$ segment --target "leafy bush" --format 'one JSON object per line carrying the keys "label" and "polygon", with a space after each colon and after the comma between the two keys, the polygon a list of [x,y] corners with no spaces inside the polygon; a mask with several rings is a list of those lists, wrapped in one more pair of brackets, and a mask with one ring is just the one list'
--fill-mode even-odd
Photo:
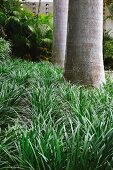
{"label": "leafy bush", "polygon": [[113,81],[109,79],[102,89],[86,89],[80,86],[72,85],[64,81],[61,68],[55,67],[49,63],[45,62],[36,64],[20,60],[8,59],[1,64],[1,79],[0,86],[1,90],[0,111],[1,132],[0,137],[0,169],[6,169],[41,170],[108,170],[112,170],[113,162],[113,108]]}
{"label": "leafy bush", "polygon": [[111,16],[109,17],[113,18],[113,0],[109,0],[107,6],[108,4],[108,6]]}
{"label": "leafy bush", "polygon": [[9,16],[13,15],[14,11],[20,11],[21,4],[20,4],[19,0],[0,0],[0,11],[1,11],[7,15]]}
{"label": "leafy bush", "polygon": [[105,68],[108,69],[112,69],[113,71],[113,38],[110,37],[109,33],[106,33],[105,31],[104,37],[104,41],[103,45],[104,51],[104,58]]}
{"label": "leafy bush", "polygon": [[9,57],[9,55],[11,51],[11,47],[10,43],[1,38],[0,39],[0,60],[7,59],[5,58]]}
{"label": "leafy bush", "polygon": [[[38,61],[42,59],[47,60],[51,58],[52,50],[52,32],[53,28],[52,23],[52,16],[50,15],[48,16],[42,15],[38,17],[36,16],[32,13],[31,12],[21,8],[18,1],[11,0],[8,2],[7,2],[3,0],[3,6],[1,6],[1,15],[0,20],[1,24],[0,29],[0,35],[6,39],[11,41],[12,43],[12,51],[14,55],[19,57],[34,61]],[[12,4],[7,5],[10,1],[11,3]],[[12,11],[8,10],[11,8]],[[17,6],[15,6],[16,4],[17,2]]]}

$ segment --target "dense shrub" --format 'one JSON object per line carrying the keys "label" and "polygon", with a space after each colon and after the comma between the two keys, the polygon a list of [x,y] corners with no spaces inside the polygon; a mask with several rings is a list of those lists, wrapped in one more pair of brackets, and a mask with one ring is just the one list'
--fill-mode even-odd
{"label": "dense shrub", "polygon": [[50,15],[48,16],[42,15],[38,17],[29,11],[25,10],[27,9],[22,9],[18,0],[14,1],[15,0],[11,0],[8,2],[4,0],[0,2],[1,6],[0,7],[1,11],[0,16],[0,24],[1,22],[0,29],[0,36],[5,38],[6,40],[10,40],[12,43],[12,51],[14,55],[19,57],[24,58],[29,60],[38,61],[42,59],[47,60],[51,58],[52,50],[52,32],[53,28],[52,23],[52,16]]}
{"label": "dense shrub", "polygon": [[109,0],[107,3],[111,16],[110,16],[113,20],[113,0]]}
{"label": "dense shrub", "polygon": [[10,43],[5,40],[1,38],[0,39],[0,60],[2,61],[4,59],[8,58],[11,52],[11,47]]}
{"label": "dense shrub", "polygon": [[[105,30],[104,35],[104,41],[103,46],[104,44],[103,48],[104,46],[104,58],[105,68],[108,69],[113,70],[113,39],[110,35],[110,29],[107,33]],[[110,13],[109,16],[105,17],[106,20],[109,19],[113,20],[113,0],[108,0],[110,1],[106,1],[106,4],[108,8]]]}
{"label": "dense shrub", "polygon": [[20,4],[19,0],[0,0],[0,11],[1,11],[7,15],[9,16],[13,15],[14,11],[20,11],[21,4]]}
{"label": "dense shrub", "polygon": [[103,46],[104,52],[104,60],[105,68],[108,69],[112,69],[113,71],[113,38],[111,37],[110,37],[109,33],[106,33],[105,31],[104,38]]}

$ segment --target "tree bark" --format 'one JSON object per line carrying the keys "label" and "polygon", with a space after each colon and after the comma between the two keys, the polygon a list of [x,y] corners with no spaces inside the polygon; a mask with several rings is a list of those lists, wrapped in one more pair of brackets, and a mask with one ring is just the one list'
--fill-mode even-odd
{"label": "tree bark", "polygon": [[99,87],[104,81],[105,83],[105,78],[103,62],[103,49],[102,45],[103,37],[103,0],[70,0],[69,3],[68,25],[69,29],[68,33],[67,42],[66,58],[65,69],[64,78],[74,83],[79,83],[83,85],[90,86]]}
{"label": "tree bark", "polygon": [[66,44],[67,34],[67,25],[68,9],[68,0],[54,0],[53,5],[54,11],[53,9],[54,13],[54,23],[53,44],[53,61],[55,64],[59,64],[62,67],[64,67],[65,55]]}

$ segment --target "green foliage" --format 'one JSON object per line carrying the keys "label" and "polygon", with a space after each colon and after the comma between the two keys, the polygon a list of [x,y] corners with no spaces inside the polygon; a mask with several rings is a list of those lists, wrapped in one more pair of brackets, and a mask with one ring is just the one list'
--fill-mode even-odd
{"label": "green foliage", "polygon": [[[14,55],[23,58],[34,61],[38,61],[42,59],[43,59],[47,60],[51,58],[52,52],[52,34],[53,30],[52,21],[52,16],[50,15],[48,16],[42,15],[38,17],[29,11],[25,9],[22,9],[19,2],[17,1],[11,0],[8,2],[4,0],[3,1],[1,6],[0,21],[1,24],[0,29],[0,36],[12,42],[12,51]],[[11,7],[11,11],[9,10]]]}
{"label": "green foliage", "polygon": [[[113,70],[113,39],[110,35],[111,30],[107,31],[109,32],[104,32],[104,37],[103,48],[104,52],[103,50],[104,54],[104,61],[105,69],[112,70]],[[105,2],[110,12],[110,15],[109,16],[105,16],[105,20],[109,19],[113,19],[113,0],[108,0],[104,2],[104,4]]]}
{"label": "green foliage", "polygon": [[1,92],[0,109],[0,123],[1,127],[0,142],[0,169],[8,170],[9,169],[38,170],[108,170],[112,170],[113,164],[113,81],[109,79],[102,89],[86,89],[80,86],[72,85],[63,80],[63,74],[61,68],[55,67],[49,63],[45,62],[36,64],[20,60],[8,59],[6,61],[2,62],[0,71],[1,79],[0,86]]}
{"label": "green foliage", "polygon": [[105,31],[104,38],[103,46],[104,52],[104,61],[106,69],[112,69],[113,71],[113,38],[110,37],[109,33],[106,33]]}
{"label": "green foliage", "polygon": [[104,58],[111,57],[109,58],[113,58],[113,38],[110,37],[109,33],[105,33],[104,36]]}
{"label": "green foliage", "polygon": [[0,39],[0,61],[2,61],[4,59],[8,58],[11,51],[11,50],[10,46],[11,47],[10,43],[1,38]]}
{"label": "green foliage", "polygon": [[21,5],[19,1],[20,0],[0,0],[0,11],[1,11],[7,15],[9,15],[7,16],[13,15],[14,11],[20,11],[21,7]]}
{"label": "green foliage", "polygon": [[113,0],[110,0],[108,4],[108,7],[111,15],[111,19],[113,19]]}

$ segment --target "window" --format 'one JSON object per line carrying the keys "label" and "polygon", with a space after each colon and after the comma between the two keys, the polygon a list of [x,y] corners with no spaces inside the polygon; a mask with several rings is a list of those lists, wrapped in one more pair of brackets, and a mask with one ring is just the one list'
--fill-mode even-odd
{"label": "window", "polygon": [[49,4],[46,4],[46,7],[49,7]]}

